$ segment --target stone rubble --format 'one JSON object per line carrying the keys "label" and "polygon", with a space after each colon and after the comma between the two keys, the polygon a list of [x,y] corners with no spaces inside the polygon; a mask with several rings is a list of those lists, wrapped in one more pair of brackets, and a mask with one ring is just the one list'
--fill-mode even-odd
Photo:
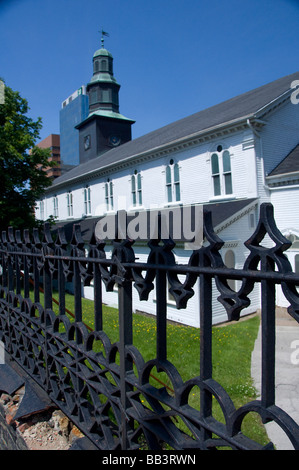
{"label": "stone rubble", "polygon": [[0,392],[0,405],[4,409],[7,425],[12,426],[25,442],[29,450],[68,450],[76,439],[85,437],[80,431],[64,414],[61,410],[57,409],[47,410],[16,420],[14,418],[25,392],[25,387],[23,386],[13,394],[13,396]]}

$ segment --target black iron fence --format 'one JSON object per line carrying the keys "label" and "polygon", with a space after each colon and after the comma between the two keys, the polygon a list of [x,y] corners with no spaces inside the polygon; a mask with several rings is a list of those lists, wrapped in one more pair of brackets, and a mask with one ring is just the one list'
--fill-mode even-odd
{"label": "black iron fence", "polygon": [[[41,234],[37,231],[20,233],[11,229],[3,233],[0,245],[1,263],[0,310],[0,337],[8,353],[47,393],[53,402],[66,414],[99,449],[106,450],[147,448],[152,450],[167,449],[209,449],[227,447],[235,449],[259,449],[263,447],[242,434],[242,422],[250,412],[258,413],[264,422],[275,421],[289,437],[295,449],[299,449],[299,428],[292,418],[275,405],[275,288],[279,283],[289,304],[288,313],[299,321],[299,296],[296,288],[299,284],[299,276],[293,273],[285,252],[291,244],[276,228],[271,204],[262,204],[257,228],[251,238],[245,242],[249,254],[242,269],[227,269],[219,252],[224,243],[214,232],[210,213],[205,211],[203,229],[205,244],[200,248],[193,251],[187,265],[177,265],[173,253],[174,243],[170,240],[149,240],[149,254],[146,264],[135,260],[133,240],[113,240],[113,254],[108,260],[105,253],[105,243],[92,235],[86,252],[79,225],[75,225],[71,240],[67,240],[61,228],[54,237],[47,224]],[[241,311],[250,304],[249,295],[257,283],[261,291],[262,356],[261,361],[261,397],[237,409],[223,387],[212,378],[212,283],[213,279],[218,293],[218,299],[226,309],[229,321],[239,319]],[[169,288],[178,308],[185,309],[194,292],[193,288],[198,279],[200,294],[200,342],[199,375],[184,382],[177,370],[167,359],[167,289]],[[157,328],[155,357],[147,363],[133,345],[132,322],[132,287],[137,289],[140,299],[146,300],[151,290],[156,289],[156,316]],[[118,285],[119,313],[119,342],[112,344],[103,330],[102,301],[102,284],[109,291]],[[89,285],[92,280],[94,288],[94,327],[91,332],[83,322],[81,285]],[[71,281],[74,288],[74,319],[68,317],[65,306],[65,285]],[[165,372],[170,379],[172,391],[168,388],[154,385],[150,377],[154,370]],[[200,392],[200,408],[195,410],[190,404],[189,398],[194,387]],[[54,279],[59,293],[59,313],[53,313],[52,293]],[[221,422],[214,417],[212,402],[214,398],[220,405],[224,418]],[[240,280],[240,289],[235,291],[230,286],[229,279]],[[272,240],[272,246],[265,247],[261,243],[266,235]],[[40,281],[43,285],[43,304],[40,303]],[[33,293],[29,283],[33,281]]]}

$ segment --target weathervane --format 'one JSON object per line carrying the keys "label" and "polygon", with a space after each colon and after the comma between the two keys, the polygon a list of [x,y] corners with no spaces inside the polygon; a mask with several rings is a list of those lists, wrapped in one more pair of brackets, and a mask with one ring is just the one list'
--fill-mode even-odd
{"label": "weathervane", "polygon": [[104,47],[104,36],[109,37],[109,34],[102,29],[102,30],[99,31],[101,34],[102,35],[101,40],[101,45],[103,49]]}

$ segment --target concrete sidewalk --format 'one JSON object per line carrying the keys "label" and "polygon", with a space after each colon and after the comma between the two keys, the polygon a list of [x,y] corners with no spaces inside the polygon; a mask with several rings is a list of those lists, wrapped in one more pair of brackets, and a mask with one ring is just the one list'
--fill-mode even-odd
{"label": "concrete sidewalk", "polygon": [[[276,405],[281,408],[292,417],[295,422],[299,425],[299,325],[286,311],[286,309],[278,308],[276,315]],[[278,450],[294,450],[288,438],[278,425],[272,422],[265,425],[269,438]],[[261,327],[259,332],[252,355],[252,366],[251,371],[255,386],[260,393],[261,387]]]}

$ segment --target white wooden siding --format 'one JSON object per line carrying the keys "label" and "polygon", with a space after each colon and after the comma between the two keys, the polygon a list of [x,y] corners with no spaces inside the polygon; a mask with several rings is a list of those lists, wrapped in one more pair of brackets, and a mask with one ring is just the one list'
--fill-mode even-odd
{"label": "white wooden siding", "polygon": [[298,144],[299,140],[299,105],[292,104],[290,100],[287,100],[282,106],[278,108],[268,116],[265,117],[266,125],[262,128],[261,133],[263,152],[265,175],[269,174]]}

